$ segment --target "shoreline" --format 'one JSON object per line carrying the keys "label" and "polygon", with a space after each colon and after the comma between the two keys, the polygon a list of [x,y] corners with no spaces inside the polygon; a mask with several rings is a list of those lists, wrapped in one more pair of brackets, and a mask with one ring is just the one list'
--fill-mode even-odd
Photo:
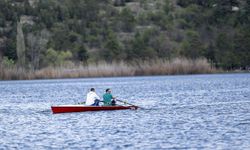
{"label": "shoreline", "polygon": [[17,67],[15,66],[10,68],[6,67],[0,66],[0,80],[18,80],[41,79],[69,78],[99,77],[106,77],[129,76],[133,76],[164,75],[190,74],[196,74],[213,73],[218,71],[204,58],[193,59],[181,58],[177,58],[170,60],[165,60],[161,59],[144,61],[135,61],[130,63],[122,62],[124,61],[118,62],[114,62],[110,63],[104,62],[99,62],[94,64],[82,65],[76,65],[72,63],[62,66],[53,66],[55,67],[50,66],[39,70],[33,70]]}
{"label": "shoreline", "polygon": [[33,71],[21,68],[13,67],[15,68],[4,68],[0,66],[0,81],[15,80],[24,80],[47,79],[60,79],[83,78],[90,78],[113,77],[125,77],[148,76],[154,76],[177,75],[184,75],[207,74],[219,74],[242,73],[250,73],[246,70],[233,70],[227,71],[213,67],[206,59],[202,58],[193,60],[184,58],[176,58],[172,60],[164,60],[142,61],[135,64],[129,64],[122,62],[116,62],[112,63],[102,62],[85,66],[82,65],[78,66],[73,65],[69,66],[53,67],[49,67],[38,70]]}
{"label": "shoreline", "polygon": [[129,77],[127,78],[132,77],[155,77],[160,76],[158,77],[165,76],[178,76],[195,75],[221,75],[225,74],[223,75],[238,74],[249,74],[250,72],[248,71],[229,71],[231,72],[223,71],[217,71],[219,72],[207,73],[202,73],[186,74],[168,74],[156,75],[158,74],[152,75],[139,75],[123,76],[104,76],[88,77],[66,77],[56,78],[58,77],[52,78],[42,78],[26,79],[16,79],[4,80],[0,79],[0,81],[23,81],[40,80],[55,80],[59,79],[57,80],[64,79],[87,79],[104,78],[121,78],[126,77],[124,78]]}

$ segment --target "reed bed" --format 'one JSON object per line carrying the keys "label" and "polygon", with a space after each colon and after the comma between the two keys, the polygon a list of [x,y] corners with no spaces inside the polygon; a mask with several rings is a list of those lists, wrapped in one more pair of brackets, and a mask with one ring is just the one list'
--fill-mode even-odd
{"label": "reed bed", "polygon": [[209,64],[207,60],[203,58],[196,59],[178,58],[174,58],[176,59],[168,60],[161,59],[144,61],[141,60],[128,63],[122,61],[120,62],[106,63],[108,62],[99,62],[94,64],[84,65],[75,65],[56,67],[49,67],[38,70],[29,70],[17,67],[7,68],[0,64],[0,80],[9,80],[32,79],[37,79],[60,78],[70,78],[93,77],[104,77],[127,76],[152,75],[165,75],[188,74],[196,74],[213,73],[217,70],[210,64]]}

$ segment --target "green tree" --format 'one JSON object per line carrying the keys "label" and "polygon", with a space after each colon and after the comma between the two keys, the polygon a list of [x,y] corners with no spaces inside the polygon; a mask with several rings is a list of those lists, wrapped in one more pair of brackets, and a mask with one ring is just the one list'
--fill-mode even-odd
{"label": "green tree", "polygon": [[89,57],[89,55],[87,51],[87,50],[84,45],[81,45],[79,48],[77,55],[78,53],[78,59],[81,61],[86,63]]}
{"label": "green tree", "polygon": [[196,59],[194,58],[198,58],[204,56],[205,46],[200,40],[199,33],[198,33],[194,31],[191,30],[187,32],[187,40],[182,43],[182,55],[184,55],[186,57]]}
{"label": "green tree", "polygon": [[177,4],[181,6],[182,7],[186,7],[191,4],[193,4],[197,1],[195,0],[177,0]]}
{"label": "green tree", "polygon": [[222,1],[217,1],[217,2],[214,6],[213,15],[211,19],[217,23],[217,24],[222,23],[229,22],[227,21],[235,18],[234,16],[232,19],[232,14],[236,12],[232,11],[232,7],[236,6],[240,5],[239,4],[238,0],[224,0]]}
{"label": "green tree", "polygon": [[141,59],[143,60],[156,58],[157,54],[156,50],[152,47],[154,42],[153,40],[152,40],[157,33],[155,29],[149,29],[147,30],[146,30],[142,33],[137,32],[132,42],[131,43],[132,47],[127,51],[128,54],[127,59],[130,60],[137,59]]}
{"label": "green tree", "polygon": [[72,53],[69,51],[61,51],[57,52],[57,51],[51,48],[49,48],[46,52],[45,58],[48,65],[49,66],[61,66],[66,64],[68,60],[70,60],[72,57]]}
{"label": "green tree", "polygon": [[120,20],[122,24],[121,29],[121,30],[127,32],[131,32],[133,31],[136,24],[136,19],[133,14],[131,10],[130,9],[126,7],[127,8],[122,9],[121,13],[120,14]]}
{"label": "green tree", "polygon": [[11,68],[15,66],[14,60],[10,59],[7,57],[3,57],[3,59],[1,63],[5,68]]}
{"label": "green tree", "polygon": [[122,47],[120,43],[117,39],[115,35],[116,34],[111,31],[109,31],[108,34],[107,39],[104,45],[104,49],[103,54],[104,59],[109,62],[112,62],[112,60],[119,60],[124,59],[124,53]]}
{"label": "green tree", "polygon": [[239,65],[238,67],[250,67],[250,52],[249,47],[250,49],[250,31],[249,27],[245,27],[243,28],[242,28],[240,32],[235,36],[234,41],[235,45],[234,46],[234,50],[237,52],[235,52],[238,57]]}
{"label": "green tree", "polygon": [[114,2],[114,6],[125,6],[125,0],[115,0]]}
{"label": "green tree", "polygon": [[232,69],[238,66],[239,65],[237,59],[237,53],[234,53],[234,43],[232,38],[226,34],[224,33],[220,33],[216,40],[216,52],[215,59],[216,57],[216,62],[218,62],[218,66],[221,67],[228,69]]}
{"label": "green tree", "polygon": [[4,16],[0,11],[0,27],[5,27],[6,23],[6,21]]}
{"label": "green tree", "polygon": [[10,39],[8,39],[6,43],[6,48],[4,50],[4,56],[5,56],[9,59],[16,61],[17,60],[16,45],[16,40]]}

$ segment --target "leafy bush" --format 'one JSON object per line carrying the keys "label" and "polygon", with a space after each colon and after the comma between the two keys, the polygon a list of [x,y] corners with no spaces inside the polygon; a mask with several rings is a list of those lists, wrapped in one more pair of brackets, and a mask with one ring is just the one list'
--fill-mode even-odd
{"label": "leafy bush", "polygon": [[72,53],[69,51],[60,51],[58,52],[51,48],[47,50],[45,58],[47,63],[48,63],[48,66],[61,66],[66,65],[69,61],[70,63],[70,59],[72,58]]}
{"label": "leafy bush", "polygon": [[1,63],[5,68],[12,68],[16,65],[15,64],[14,60],[7,58],[8,57],[3,57],[3,59]]}

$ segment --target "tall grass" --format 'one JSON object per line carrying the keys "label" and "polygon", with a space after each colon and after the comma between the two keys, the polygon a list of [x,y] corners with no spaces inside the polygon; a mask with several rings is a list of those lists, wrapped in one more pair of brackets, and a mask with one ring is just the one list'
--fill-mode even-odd
{"label": "tall grass", "polygon": [[[0,65],[0,80],[16,80],[25,79],[29,79],[29,78],[30,74],[30,73],[25,70],[26,69],[15,67],[17,66],[9,68],[4,66],[1,63]],[[34,79],[32,78],[30,78],[30,79]]]}
{"label": "tall grass", "polygon": [[74,65],[59,67],[49,67],[34,71],[16,67],[7,68],[0,64],[0,79],[4,80],[27,79],[34,79],[57,78],[67,78],[90,77],[104,77],[123,76],[127,76],[150,75],[164,75],[187,74],[195,74],[212,73],[216,71],[214,67],[210,65],[206,59],[202,58],[197,59],[175,58],[176,59],[168,60],[160,59],[145,61],[135,61],[128,63],[122,62],[124,61],[110,63],[104,62],[100,62],[95,64],[83,65]]}

